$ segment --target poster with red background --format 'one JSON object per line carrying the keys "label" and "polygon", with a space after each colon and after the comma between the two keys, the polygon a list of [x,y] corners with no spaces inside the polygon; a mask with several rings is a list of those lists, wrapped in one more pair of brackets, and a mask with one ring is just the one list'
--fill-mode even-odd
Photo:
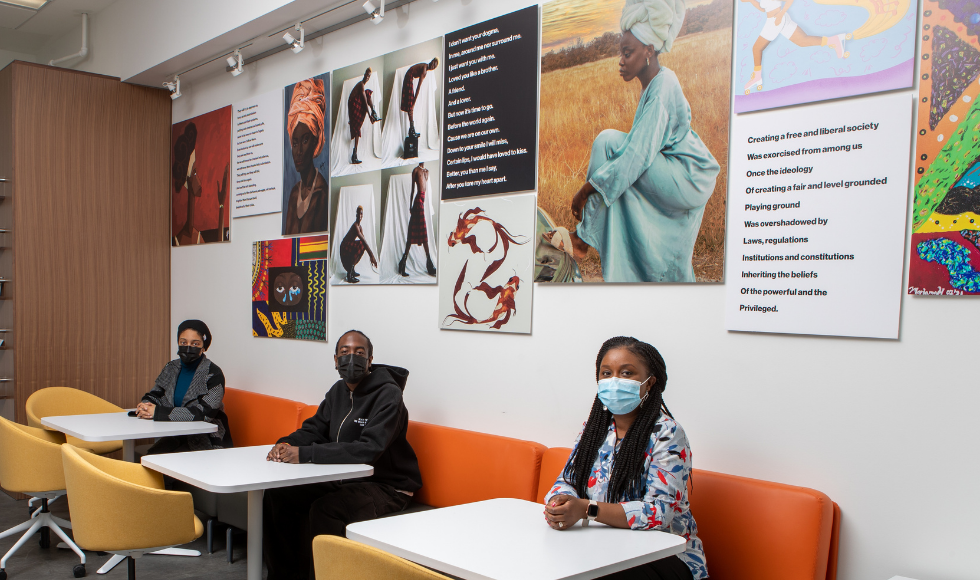
{"label": "poster with red background", "polygon": [[172,127],[171,167],[172,173],[172,245],[177,246],[226,241],[230,241],[229,175],[231,140],[231,105],[175,124]]}

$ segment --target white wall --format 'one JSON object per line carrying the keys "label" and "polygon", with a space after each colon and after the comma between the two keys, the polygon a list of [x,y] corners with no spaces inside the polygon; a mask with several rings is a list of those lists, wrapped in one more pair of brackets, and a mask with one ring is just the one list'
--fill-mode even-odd
{"label": "white wall", "polygon": [[[660,347],[670,374],[665,400],[691,437],[696,467],[809,487],[825,492],[842,507],[840,580],[883,580],[897,574],[924,580],[968,580],[980,570],[980,508],[975,483],[980,477],[975,414],[980,402],[975,366],[977,300],[904,296],[901,340],[891,341],[732,333],[723,329],[723,285],[536,286],[533,336],[518,336],[437,330],[437,287],[377,286],[331,288],[329,337],[332,342],[346,329],[360,328],[375,340],[377,361],[405,366],[413,372],[405,396],[413,419],[538,441],[549,446],[568,446],[587,415],[594,393],[594,357],[602,340],[617,334],[635,335]],[[252,338],[250,327],[250,242],[280,237],[280,215],[233,219],[232,243],[172,250],[172,315],[174,329],[185,317],[206,319],[216,337],[209,354],[223,369],[230,386],[316,403],[337,377],[331,363],[332,344]],[[388,15],[380,26],[363,23],[312,42],[299,56],[287,51],[249,66],[240,78],[223,75],[184,88],[184,97],[174,102],[174,122],[376,55],[380,55],[525,6],[527,0],[444,0],[435,4],[423,0]],[[157,39],[162,32],[151,28],[139,31]],[[746,506],[746,526],[752,526],[752,506]],[[158,53],[141,41],[140,50]]]}
{"label": "white wall", "polygon": [[36,62],[36,56],[32,54],[17,52],[6,50],[0,50],[0,69],[5,68],[11,61],[18,60],[28,62]]}

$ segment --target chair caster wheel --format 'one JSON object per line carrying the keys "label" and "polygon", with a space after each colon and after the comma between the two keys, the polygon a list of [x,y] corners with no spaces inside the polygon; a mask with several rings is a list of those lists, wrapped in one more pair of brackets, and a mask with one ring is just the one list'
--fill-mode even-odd
{"label": "chair caster wheel", "polygon": [[6,580],[7,578],[7,574],[5,570],[6,569],[0,569],[0,580]]}
{"label": "chair caster wheel", "polygon": [[84,564],[78,564],[73,567],[73,574],[74,578],[81,578],[86,576],[86,569]]}

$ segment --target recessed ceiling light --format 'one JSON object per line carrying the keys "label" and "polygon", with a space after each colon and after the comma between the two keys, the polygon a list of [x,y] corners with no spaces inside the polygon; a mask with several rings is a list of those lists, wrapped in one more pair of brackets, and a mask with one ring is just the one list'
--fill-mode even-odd
{"label": "recessed ceiling light", "polygon": [[35,10],[38,10],[46,4],[50,0],[0,0],[0,4],[4,4],[27,8]]}

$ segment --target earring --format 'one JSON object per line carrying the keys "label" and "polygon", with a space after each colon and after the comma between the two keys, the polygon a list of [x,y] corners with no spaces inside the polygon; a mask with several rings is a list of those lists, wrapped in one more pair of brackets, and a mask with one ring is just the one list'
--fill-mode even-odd
{"label": "earring", "polygon": [[646,60],[646,66],[649,67],[650,65],[650,61],[648,57]]}
{"label": "earring", "polygon": [[642,408],[649,395],[649,390],[641,399],[639,407]]}

